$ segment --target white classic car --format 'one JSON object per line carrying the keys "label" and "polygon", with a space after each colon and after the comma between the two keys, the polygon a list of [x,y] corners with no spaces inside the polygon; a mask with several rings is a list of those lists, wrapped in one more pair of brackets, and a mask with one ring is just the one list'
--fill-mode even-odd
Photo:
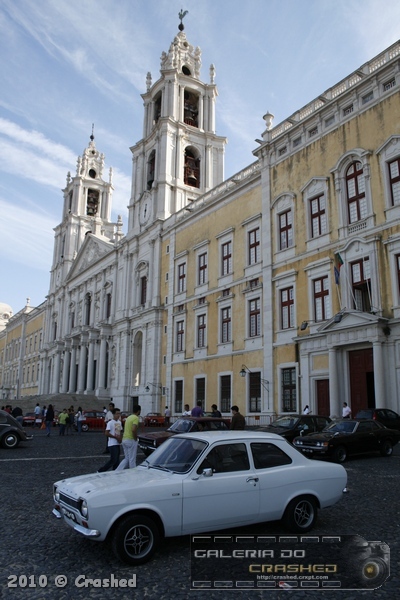
{"label": "white classic car", "polygon": [[304,533],[313,528],[319,508],[331,506],[340,500],[347,483],[347,472],[341,465],[313,461],[304,456],[283,438],[275,434],[245,431],[208,431],[175,435],[169,439],[139,466],[133,469],[85,475],[62,480],[54,484],[55,515],[84,536],[100,541],[110,538],[115,555],[124,562],[135,565],[148,561],[155,551],[161,537],[177,536],[223,529],[282,519],[290,531]]}

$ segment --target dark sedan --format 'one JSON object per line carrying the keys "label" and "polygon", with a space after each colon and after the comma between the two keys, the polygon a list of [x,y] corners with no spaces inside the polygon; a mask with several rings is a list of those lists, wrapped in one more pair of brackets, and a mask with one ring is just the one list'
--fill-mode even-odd
{"label": "dark sedan", "polygon": [[0,445],[4,448],[11,449],[16,448],[21,441],[27,441],[32,439],[33,435],[27,435],[21,424],[13,417],[5,411],[0,411]]}
{"label": "dark sedan", "polygon": [[393,448],[400,439],[400,432],[396,430],[387,428],[375,420],[346,419],[332,423],[321,432],[312,434],[306,437],[296,437],[293,442],[294,446],[302,452],[310,456],[330,457],[337,462],[344,462],[348,456],[357,455],[379,451],[382,456],[392,456]]}
{"label": "dark sedan", "polygon": [[172,436],[179,433],[185,433],[202,431],[223,430],[229,430],[229,419],[206,417],[181,417],[176,421],[165,431],[150,433],[145,433],[138,436],[138,444],[146,456],[148,456],[164,442]]}
{"label": "dark sedan", "polygon": [[331,421],[330,417],[315,415],[309,415],[288,414],[279,417],[268,426],[259,428],[258,431],[263,431],[280,435],[292,443],[295,437],[301,435],[309,435],[310,433],[322,431]]}
{"label": "dark sedan", "polygon": [[376,408],[372,409],[365,409],[361,410],[356,414],[355,419],[372,419],[377,421],[381,423],[388,428],[400,430],[400,417],[397,413],[392,410],[383,408]]}

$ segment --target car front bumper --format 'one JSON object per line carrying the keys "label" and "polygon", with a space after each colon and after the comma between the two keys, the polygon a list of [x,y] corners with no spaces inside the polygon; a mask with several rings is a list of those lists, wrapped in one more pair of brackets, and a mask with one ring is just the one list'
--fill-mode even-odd
{"label": "car front bumper", "polygon": [[93,538],[97,538],[101,536],[101,532],[94,529],[90,529],[79,524],[71,520],[64,514],[63,514],[62,510],[59,506],[55,506],[52,512],[55,517],[59,519],[64,519],[64,521],[76,531],[82,535],[86,537]]}

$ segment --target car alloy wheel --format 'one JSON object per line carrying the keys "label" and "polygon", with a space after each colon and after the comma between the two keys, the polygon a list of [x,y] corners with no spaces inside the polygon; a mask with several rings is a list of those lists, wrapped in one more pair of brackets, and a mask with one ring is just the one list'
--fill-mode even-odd
{"label": "car alloy wheel", "polygon": [[347,458],[347,451],[345,447],[343,446],[338,446],[334,451],[333,456],[334,460],[339,463],[344,463]]}
{"label": "car alloy wheel", "polygon": [[2,444],[4,448],[10,449],[14,448],[18,446],[20,440],[18,435],[14,432],[10,432],[4,436],[2,440]]}
{"label": "car alloy wheel", "polygon": [[283,519],[285,524],[290,531],[297,532],[307,532],[314,526],[317,516],[317,505],[315,499],[309,496],[302,496],[292,500],[287,507]]}
{"label": "car alloy wheel", "polygon": [[137,565],[142,564],[150,560],[154,553],[159,543],[159,533],[158,528],[154,521],[146,516],[138,515],[128,515],[118,523],[114,532],[112,540],[112,547],[115,554],[121,561],[131,565]]}
{"label": "car alloy wheel", "polygon": [[390,440],[383,440],[381,444],[380,452],[382,456],[391,456],[393,453],[393,446]]}

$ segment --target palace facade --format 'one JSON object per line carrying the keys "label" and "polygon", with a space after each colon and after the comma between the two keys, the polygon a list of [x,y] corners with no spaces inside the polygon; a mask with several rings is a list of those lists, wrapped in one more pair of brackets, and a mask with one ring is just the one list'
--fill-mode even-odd
{"label": "palace facade", "polygon": [[[266,422],[276,414],[301,411],[306,403],[314,413],[340,415],[343,400],[356,412],[359,408],[382,406],[400,412],[400,42],[396,43],[275,127],[272,114],[265,115],[265,130],[254,151],[255,161],[229,179],[224,179],[224,139],[214,133],[217,91],[213,64],[206,84],[200,77],[201,51],[191,45],[182,29],[161,58],[160,77],[154,82],[148,73],[144,101],[143,139],[131,147],[133,168],[127,234],[123,236],[121,219],[111,222],[113,182],[92,136],[77,164],[75,174],[67,176],[60,224],[56,227],[49,295],[37,314],[43,315],[43,338],[38,350],[40,367],[35,365],[36,389],[22,384],[13,388],[7,333],[20,316],[11,317],[0,335],[0,384],[10,397],[36,393],[47,397],[61,393],[94,396],[106,403],[110,398],[126,411],[139,401],[145,413],[170,407],[174,416],[201,400],[206,411],[216,402],[223,414],[230,414],[230,406],[236,403],[249,422]],[[24,380],[21,369],[13,378]]]}

